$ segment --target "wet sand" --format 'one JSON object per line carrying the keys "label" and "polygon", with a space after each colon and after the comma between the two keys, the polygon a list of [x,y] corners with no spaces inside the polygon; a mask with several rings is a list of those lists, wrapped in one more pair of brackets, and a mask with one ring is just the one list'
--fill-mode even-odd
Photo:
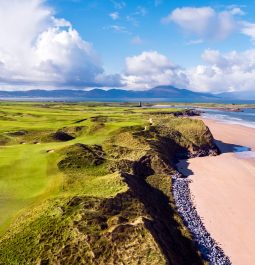
{"label": "wet sand", "polygon": [[233,153],[233,150],[240,150],[244,147],[249,147],[255,152],[255,129],[237,125],[225,124],[210,120],[203,120],[210,129],[217,143],[223,154],[216,157],[208,157],[191,159],[181,164],[182,171],[187,174],[192,181],[190,187],[197,210],[211,236],[216,240],[234,265],[255,265],[255,162],[255,158],[243,158],[243,155],[248,153]]}

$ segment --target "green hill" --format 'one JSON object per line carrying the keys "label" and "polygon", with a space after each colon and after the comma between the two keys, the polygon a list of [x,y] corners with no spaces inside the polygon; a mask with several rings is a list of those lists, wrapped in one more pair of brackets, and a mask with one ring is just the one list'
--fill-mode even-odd
{"label": "green hill", "polygon": [[202,121],[174,116],[175,109],[163,110],[141,109],[131,105],[103,104],[17,103],[0,103],[0,157],[0,216],[0,264],[44,264],[205,264],[195,247],[191,236],[176,211],[171,191],[171,178],[176,172],[175,163],[177,158],[196,154],[203,150],[204,155],[217,151],[212,142],[212,135]]}

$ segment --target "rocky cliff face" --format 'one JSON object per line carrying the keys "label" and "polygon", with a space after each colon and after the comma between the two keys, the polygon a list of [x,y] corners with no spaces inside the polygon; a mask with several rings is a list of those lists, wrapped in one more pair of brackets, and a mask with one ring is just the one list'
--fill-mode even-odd
{"label": "rocky cliff face", "polygon": [[108,198],[85,196],[76,196],[54,199],[50,202],[48,207],[23,227],[9,233],[0,242],[1,247],[0,264],[6,264],[10,261],[9,250],[20,244],[31,244],[32,248],[16,249],[16,256],[20,264],[72,264],[172,264],[176,265],[205,264],[196,248],[189,232],[183,223],[176,210],[172,194],[172,176],[177,173],[175,165],[177,160],[181,157],[215,155],[218,151],[213,142],[213,138],[207,127],[200,121],[181,118],[174,118],[167,115],[154,115],[151,119],[154,124],[146,128],[129,128],[123,129],[105,141],[102,146],[90,146],[79,144],[74,145],[62,150],[62,159],[58,164],[60,169],[66,176],[69,182],[74,180],[75,174],[69,170],[89,170],[103,167],[107,174],[119,174],[119,179],[126,187],[125,191],[119,192],[114,196]]}

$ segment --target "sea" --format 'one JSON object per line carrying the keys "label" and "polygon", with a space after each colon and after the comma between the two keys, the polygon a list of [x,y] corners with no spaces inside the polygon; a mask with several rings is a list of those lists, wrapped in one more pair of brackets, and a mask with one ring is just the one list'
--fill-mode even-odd
{"label": "sea", "polygon": [[203,112],[202,115],[203,117],[216,120],[220,122],[231,124],[235,124],[242,125],[248,127],[255,128],[255,109],[251,108],[246,108],[244,109],[240,112],[235,112],[222,110],[214,109],[209,109],[197,108]]}
{"label": "sea", "polygon": [[[245,109],[244,109],[240,112],[233,112],[221,110],[209,109],[201,109],[204,113],[203,112],[202,116],[209,119],[213,119],[223,123],[234,124],[240,125],[252,128],[255,128],[255,109],[251,108],[247,108]],[[239,158],[244,159],[255,159],[255,152],[251,151],[249,147],[240,146],[235,148],[234,151]]]}

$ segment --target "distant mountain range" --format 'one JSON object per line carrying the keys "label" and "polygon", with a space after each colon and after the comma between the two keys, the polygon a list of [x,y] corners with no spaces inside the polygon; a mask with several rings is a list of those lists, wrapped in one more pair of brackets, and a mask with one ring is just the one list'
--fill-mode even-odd
{"label": "distant mountain range", "polygon": [[93,100],[104,101],[174,101],[218,101],[226,99],[227,100],[255,100],[255,91],[252,96],[252,92],[249,93],[241,92],[223,93],[215,95],[208,93],[202,93],[194,92],[190,90],[186,89],[181,89],[171,86],[158,86],[148,90],[142,91],[115,89],[105,90],[96,88],[88,91],[82,90],[40,90],[18,91],[0,91],[0,98],[5,99],[23,99],[21,100],[30,99],[58,100],[69,101],[67,100],[84,101],[89,101]]}
{"label": "distant mountain range", "polygon": [[227,92],[216,95],[218,96],[225,99],[230,99],[247,100],[255,100],[255,91],[239,91],[235,92]]}
{"label": "distant mountain range", "polygon": [[41,98],[62,99],[93,100],[93,99],[98,100],[116,99],[117,100],[163,100],[190,99],[204,99],[206,100],[218,98],[212,94],[206,93],[201,93],[193,92],[189,90],[185,89],[179,89],[172,86],[159,86],[149,90],[143,91],[128,90],[116,89],[105,90],[96,88],[89,91],[79,90],[40,90],[18,91],[0,91],[0,98]]}

